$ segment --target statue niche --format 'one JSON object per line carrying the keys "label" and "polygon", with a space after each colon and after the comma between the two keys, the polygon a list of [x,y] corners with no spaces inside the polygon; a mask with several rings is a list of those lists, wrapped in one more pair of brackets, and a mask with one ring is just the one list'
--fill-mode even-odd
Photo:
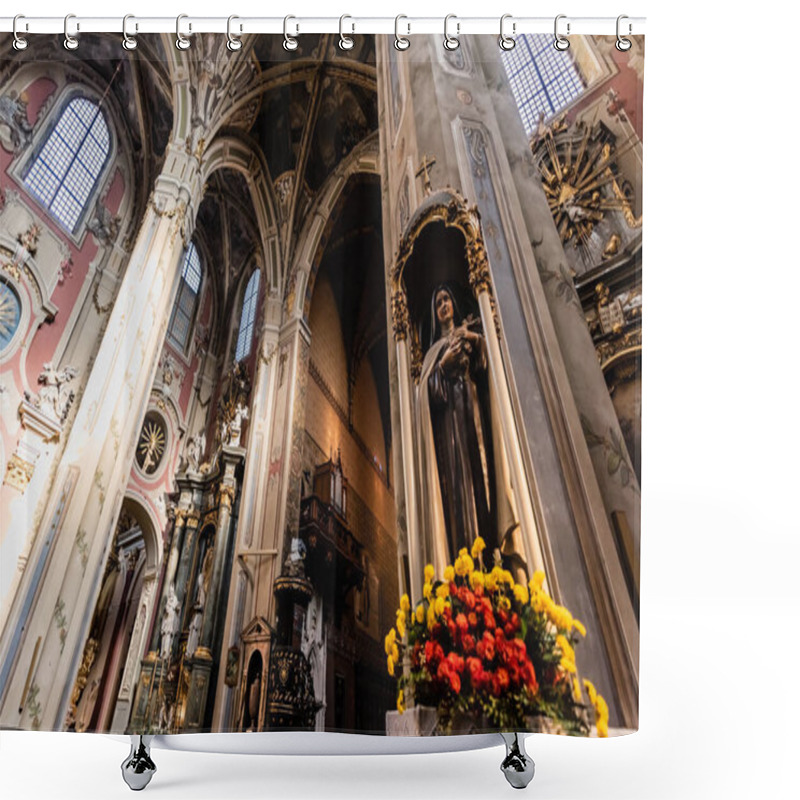
{"label": "statue niche", "polygon": [[467,234],[458,228],[436,220],[410,228],[411,253],[401,262],[402,270],[395,278],[404,298],[393,306],[406,304],[416,416],[415,440],[417,453],[420,518],[425,559],[442,568],[442,560],[451,564],[462,547],[470,548],[478,535],[484,539],[490,560],[495,549],[520,563],[524,561],[517,537],[518,521],[511,487],[495,391],[492,384],[484,326],[475,296],[470,290],[471,280]]}

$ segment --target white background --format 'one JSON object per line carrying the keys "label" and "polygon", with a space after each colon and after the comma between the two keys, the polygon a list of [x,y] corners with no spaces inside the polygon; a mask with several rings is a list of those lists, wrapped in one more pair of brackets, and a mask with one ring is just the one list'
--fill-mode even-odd
{"label": "white background", "polygon": [[[797,636],[800,526],[798,522],[797,329],[793,314],[798,294],[798,186],[796,49],[799,30],[795,4],[719,4],[718,10],[682,0],[659,6],[639,0],[618,6],[607,1],[532,4],[508,0],[501,7],[472,0],[403,0],[402,6],[347,0],[347,6],[300,0],[277,6],[242,0],[227,7],[204,0],[133,0],[124,7],[93,1],[39,0],[31,5],[12,0],[3,14],[52,15],[79,14],[200,15],[446,15],[616,16],[621,13],[647,17],[644,129],[645,315],[640,732],[608,742],[536,736],[527,741],[538,770],[527,796],[542,798],[781,798],[797,796],[798,713]],[[499,771],[502,747],[473,753],[394,757],[302,758],[203,755],[154,751],[159,770],[146,792],[152,798],[509,797],[512,793]],[[9,798],[109,798],[130,796],[118,772],[128,746],[109,737],[1,732],[0,737],[0,793]]]}

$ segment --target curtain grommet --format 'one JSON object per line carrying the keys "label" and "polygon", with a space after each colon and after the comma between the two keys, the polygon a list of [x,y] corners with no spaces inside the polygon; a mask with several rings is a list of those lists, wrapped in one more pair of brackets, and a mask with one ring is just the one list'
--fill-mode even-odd
{"label": "curtain grommet", "polygon": [[[559,32],[559,21],[568,17],[564,14],[560,14],[555,17],[554,26],[554,45],[555,49],[561,52],[565,51],[569,48],[570,44],[566,36]],[[570,24],[568,20],[566,24],[566,34],[569,35],[570,31]]]}
{"label": "curtain grommet", "polygon": [[448,14],[444,20],[444,38],[443,45],[446,50],[453,51],[457,49],[460,45],[459,39],[457,37],[460,32],[460,23],[456,20],[456,36],[450,36],[448,29],[448,24],[451,19],[457,19],[456,14]]}

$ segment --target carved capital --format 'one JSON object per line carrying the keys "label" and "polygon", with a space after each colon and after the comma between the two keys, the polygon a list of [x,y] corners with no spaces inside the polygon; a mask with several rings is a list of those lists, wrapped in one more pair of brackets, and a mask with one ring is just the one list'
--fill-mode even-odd
{"label": "carved capital", "polygon": [[235,487],[227,484],[221,484],[219,488],[219,505],[230,510],[232,506],[235,495]]}
{"label": "carved capital", "polygon": [[482,235],[478,231],[474,238],[467,242],[466,249],[469,270],[468,279],[473,292],[476,298],[485,291],[491,292],[492,283],[485,246]]}
{"label": "carved capital", "polygon": [[409,315],[406,294],[401,286],[398,286],[392,290],[391,302],[393,327],[393,333],[395,341],[406,340],[408,336],[409,322]]}
{"label": "carved capital", "polygon": [[200,520],[200,513],[196,510],[192,509],[182,512],[185,516],[185,524],[187,528],[197,528],[199,524]]}

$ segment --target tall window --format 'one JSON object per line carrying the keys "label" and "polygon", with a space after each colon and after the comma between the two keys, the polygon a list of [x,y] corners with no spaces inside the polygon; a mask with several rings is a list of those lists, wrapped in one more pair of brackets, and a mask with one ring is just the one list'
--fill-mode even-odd
{"label": "tall window", "polygon": [[250,355],[255,322],[260,275],[260,270],[255,270],[249,280],[245,291],[235,354],[236,361],[240,361]]}
{"label": "tall window", "polygon": [[173,343],[182,350],[186,349],[199,296],[202,279],[202,267],[197,249],[191,242],[185,253],[181,274],[180,286],[169,324],[168,334]]}
{"label": "tall window", "polygon": [[50,212],[53,217],[70,232],[74,231],[96,188],[99,178],[110,155],[110,136],[108,127],[99,106],[86,98],[79,97],[72,100],[64,107],[56,124],[25,174],[24,182],[28,189]]}
{"label": "tall window", "polygon": [[516,36],[516,45],[512,50],[502,52],[502,58],[527,134],[536,129],[541,114],[547,119],[553,116],[579,96],[585,88],[583,81],[569,51],[558,51],[553,47],[553,36],[542,34]]}

